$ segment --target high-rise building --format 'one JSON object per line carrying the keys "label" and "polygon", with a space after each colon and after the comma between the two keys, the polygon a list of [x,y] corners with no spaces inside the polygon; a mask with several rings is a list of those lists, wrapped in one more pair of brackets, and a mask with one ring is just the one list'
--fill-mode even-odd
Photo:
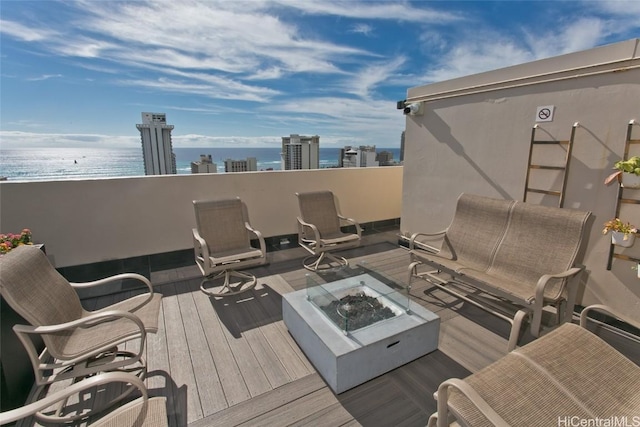
{"label": "high-rise building", "polygon": [[396,164],[393,159],[393,153],[389,151],[384,150],[378,153],[377,154],[377,160],[379,165],[382,166],[387,166],[394,165]]}
{"label": "high-rise building", "polygon": [[341,167],[369,167],[378,166],[379,164],[376,158],[376,146],[361,146],[357,148],[351,146],[347,146],[343,149],[341,149]]}
{"label": "high-rise building", "polygon": [[213,163],[212,159],[212,155],[200,154],[200,161],[191,162],[191,174],[202,173],[217,173],[217,167],[216,163]]}
{"label": "high-rise building", "polygon": [[292,134],[288,137],[282,137],[282,170],[319,169],[319,136],[303,136],[296,134]]}
{"label": "high-rise building", "polygon": [[225,172],[236,172],[257,171],[257,159],[254,157],[249,157],[245,160],[241,160],[225,159]]}
{"label": "high-rise building", "polygon": [[171,132],[175,126],[166,124],[166,115],[163,113],[154,113],[142,112],[142,124],[137,124],[136,127],[141,132],[141,137],[145,175],[177,174],[175,156],[172,150]]}

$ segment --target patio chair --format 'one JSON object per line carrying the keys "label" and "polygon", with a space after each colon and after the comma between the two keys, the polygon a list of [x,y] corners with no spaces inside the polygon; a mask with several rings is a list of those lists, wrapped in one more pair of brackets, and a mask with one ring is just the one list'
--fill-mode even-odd
{"label": "patio chair", "polygon": [[[157,333],[159,312],[162,295],[154,292],[149,280],[140,274],[126,273],[87,283],[71,283],[55,270],[42,251],[32,246],[20,246],[0,258],[0,292],[7,303],[30,324],[28,325],[15,325],[13,329],[25,348],[34,370],[36,386],[41,387],[59,380],[81,378],[100,372],[119,370],[136,370],[142,377],[147,372],[142,356],[146,342],[146,333]],[[76,289],[96,286],[115,281],[132,279],[141,282],[148,288],[148,292],[127,299],[96,311],[88,311],[83,308]],[[39,336],[46,346],[39,355],[34,341]],[[127,343],[128,352],[117,348]]]}
{"label": "patio chair", "polygon": [[[165,397],[157,397],[149,398],[147,390],[142,381],[134,375],[122,372],[109,372],[100,374],[84,379],[69,386],[51,393],[45,397],[22,407],[0,413],[0,425],[8,424],[33,415],[40,421],[57,424],[90,417],[94,415],[96,411],[87,411],[80,415],[69,416],[55,411],[59,404],[72,396],[89,392],[95,387],[94,392],[101,386],[116,383],[129,384],[139,390],[142,396],[122,406],[89,424],[95,427],[161,427],[168,426]],[[79,405],[78,410],[82,410]]]}
{"label": "patio chair", "polygon": [[[300,214],[297,218],[298,224],[298,240],[300,245],[313,255],[303,259],[303,264],[306,269],[313,271],[332,267],[332,263],[337,264],[339,268],[349,265],[346,258],[333,255],[329,252],[356,247],[360,245],[361,239],[361,226],[353,219],[342,216],[337,209],[333,193],[329,191],[317,191],[315,192],[296,193],[299,202]],[[355,226],[355,233],[346,233],[341,230],[341,221]],[[328,261],[328,265],[321,269],[324,261]]]}
{"label": "patio chair", "polygon": [[475,426],[537,426],[560,425],[587,425],[585,421],[617,419],[621,421],[637,419],[640,412],[640,367],[587,328],[588,313],[594,310],[604,312],[636,328],[640,328],[640,324],[631,319],[617,315],[604,305],[592,305],[583,309],[580,316],[580,325],[565,323],[549,333],[513,351],[495,362],[464,379],[448,379],[441,384],[436,392],[437,411],[429,420],[429,427],[442,427],[452,425]]}
{"label": "patio chair", "polygon": [[[205,277],[201,283],[200,289],[209,296],[220,297],[235,295],[249,290],[255,287],[257,280],[252,273],[237,271],[238,269],[265,264],[267,260],[265,241],[260,232],[250,226],[246,205],[238,198],[221,200],[197,200],[193,202],[194,206],[197,228],[192,230],[196,263]],[[223,281],[222,285],[213,285],[206,283],[222,277]],[[257,239],[258,248],[252,246],[251,237]],[[232,277],[240,279],[232,284]]]}

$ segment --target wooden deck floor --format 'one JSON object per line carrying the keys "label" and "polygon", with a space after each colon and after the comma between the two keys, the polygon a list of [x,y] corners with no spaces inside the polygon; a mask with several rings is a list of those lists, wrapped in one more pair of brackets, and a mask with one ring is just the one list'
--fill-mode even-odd
{"label": "wooden deck floor", "polygon": [[[148,386],[151,395],[166,395],[170,426],[318,426],[424,426],[436,407],[432,395],[443,380],[453,377],[464,377],[495,361],[506,353],[508,324],[472,306],[466,305],[444,293],[430,288],[425,282],[414,283],[411,291],[412,299],[442,317],[438,350],[337,396],[332,393],[288,333],[282,319],[281,303],[283,294],[304,287],[306,270],[300,268],[303,254],[295,249],[288,253],[274,253],[269,265],[252,270],[259,278],[258,286],[251,292],[219,300],[209,298],[199,290],[200,279],[195,268],[161,272],[151,279],[163,295],[158,334],[149,334],[147,343]],[[395,283],[405,284],[408,276],[409,253],[394,242],[395,233],[368,238],[368,244],[345,254],[353,262],[366,261],[369,266]],[[113,303],[116,295],[84,301],[87,306],[96,308]]]}
{"label": "wooden deck floor", "polygon": [[[444,293],[428,294],[423,283],[412,290],[417,302],[440,315],[442,320],[439,350],[391,372],[337,396],[332,393],[290,336],[282,320],[281,294],[306,287],[306,270],[300,268],[300,259],[293,260],[277,263],[255,270],[260,279],[255,290],[239,296],[219,300],[211,299],[199,291],[199,277],[173,281],[157,288],[164,295],[159,333],[149,336],[148,349],[149,387],[152,393],[168,396],[171,426],[300,425],[324,425],[331,426],[354,425],[425,425],[435,406],[432,394],[443,380],[452,377],[463,377],[504,355],[507,340],[454,312],[456,302]],[[409,260],[408,251],[390,242],[382,241],[352,251],[348,255],[352,262],[363,261],[398,284],[406,282]]]}

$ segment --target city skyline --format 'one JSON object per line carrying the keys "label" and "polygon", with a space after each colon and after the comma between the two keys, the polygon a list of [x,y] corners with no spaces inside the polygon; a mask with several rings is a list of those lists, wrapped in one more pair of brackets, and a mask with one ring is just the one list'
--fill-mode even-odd
{"label": "city skyline", "polygon": [[408,88],[581,50],[640,36],[640,1],[466,1],[404,2],[326,1],[318,2],[285,0],[237,2],[221,1],[197,2],[50,2],[46,1],[2,2],[0,29],[2,51],[0,139],[3,148],[44,147],[137,147],[141,139],[136,127],[141,111],[163,111],[175,129],[172,135],[174,147],[279,147],[282,135],[321,135],[323,147],[373,145],[398,148],[406,117],[394,105],[405,96]]}

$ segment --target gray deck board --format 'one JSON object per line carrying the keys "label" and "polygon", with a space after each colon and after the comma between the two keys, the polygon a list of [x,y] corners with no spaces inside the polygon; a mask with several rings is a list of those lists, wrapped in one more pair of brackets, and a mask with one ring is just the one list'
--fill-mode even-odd
{"label": "gray deck board", "polygon": [[265,412],[256,418],[240,425],[244,426],[249,426],[274,427],[287,426],[301,421],[308,417],[338,402],[335,396],[327,386],[311,393],[296,399],[295,401],[289,402],[274,411]]}
{"label": "gray deck board", "polygon": [[[251,396],[243,378],[241,371],[231,350],[219,319],[212,308],[209,297],[198,290],[193,292],[194,303],[198,311],[210,352],[213,358],[216,367],[220,382],[224,391],[225,403],[227,407],[248,400]],[[207,375],[201,371],[200,375]]]}
{"label": "gray deck board", "polygon": [[202,409],[199,402],[199,395],[195,380],[195,374],[190,357],[183,319],[174,287],[167,286],[165,296],[162,300],[162,308],[164,312],[167,348],[170,364],[170,375],[177,385],[188,384],[185,392],[174,395],[175,411],[178,425],[182,425],[186,422],[191,422],[203,417]]}
{"label": "gray deck board", "polygon": [[[173,400],[174,392],[174,385],[173,380],[166,374],[170,371],[169,356],[167,350],[166,334],[164,316],[164,310],[160,310],[158,326],[158,332],[154,334],[147,334],[146,352],[147,374],[146,384],[151,396],[166,395],[168,407],[174,407],[178,404]],[[169,426],[177,426],[177,421],[174,413],[170,413],[169,422]],[[162,293],[163,289],[161,288],[157,290]]]}
{"label": "gray deck board", "polygon": [[191,327],[185,328],[186,338],[188,346],[188,353],[191,357],[195,380],[203,416],[207,416],[211,414],[219,411],[227,407],[223,389],[219,378],[218,371],[214,362],[198,312],[195,306],[195,302],[192,293],[182,293],[177,296],[184,324]]}
{"label": "gray deck board", "polygon": [[272,391],[224,410],[214,416],[203,419],[191,424],[190,427],[224,427],[240,425],[254,419],[263,414],[277,409],[301,397],[327,387],[324,382],[318,374],[312,374],[295,381],[287,384]]}

